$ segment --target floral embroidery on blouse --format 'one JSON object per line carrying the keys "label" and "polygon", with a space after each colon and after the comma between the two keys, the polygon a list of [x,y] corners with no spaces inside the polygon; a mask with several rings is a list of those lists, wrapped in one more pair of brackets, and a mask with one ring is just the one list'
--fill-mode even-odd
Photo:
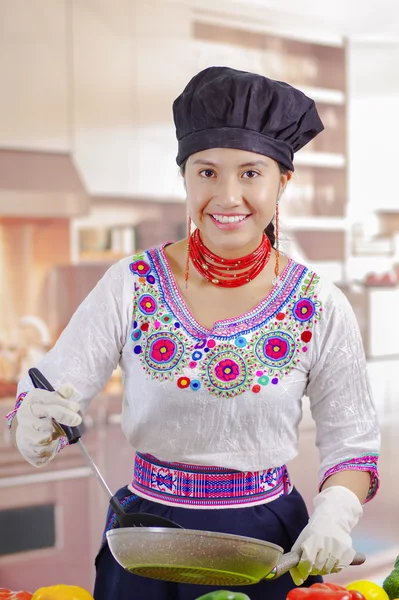
{"label": "floral embroidery on blouse", "polygon": [[225,398],[239,395],[248,390],[258,394],[264,386],[277,384],[299,364],[313,337],[312,328],[321,317],[322,307],[315,291],[319,278],[305,267],[291,261],[283,273],[281,286],[273,289],[270,295],[253,310],[237,318],[218,322],[212,330],[204,329],[194,320],[181,298],[161,250],[156,248],[138,256],[130,266],[131,272],[139,276],[134,288],[137,293],[134,305],[134,325],[131,337],[134,353],[139,356],[146,373],[153,379],[176,381],[178,388],[196,391],[203,386],[213,395]]}

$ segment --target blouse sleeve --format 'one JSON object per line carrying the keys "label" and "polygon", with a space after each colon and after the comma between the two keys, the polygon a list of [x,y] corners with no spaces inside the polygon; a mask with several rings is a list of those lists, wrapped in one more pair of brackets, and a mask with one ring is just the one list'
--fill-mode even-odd
{"label": "blouse sleeve", "polygon": [[380,448],[380,435],[376,412],[373,402],[365,356],[357,320],[349,302],[341,290],[334,286],[327,298],[315,338],[314,353],[307,388],[311,411],[316,424],[316,442],[320,455],[319,482],[321,487],[328,477],[341,470],[357,470],[368,471],[371,476],[371,483],[366,502],[376,494],[379,484],[377,465]]}
{"label": "blouse sleeve", "polygon": [[[133,287],[134,276],[130,273],[131,281],[125,277],[125,271],[129,269],[128,265],[121,261],[110,268],[78,308],[53,348],[35,365],[44,375],[56,390],[64,383],[70,384],[76,389],[72,399],[80,404],[80,411],[84,414],[93,398],[105,385],[118,364],[125,341],[129,314],[129,287]],[[29,376],[19,381],[17,402],[13,411],[7,416],[10,427],[17,411],[28,391],[33,387]]]}

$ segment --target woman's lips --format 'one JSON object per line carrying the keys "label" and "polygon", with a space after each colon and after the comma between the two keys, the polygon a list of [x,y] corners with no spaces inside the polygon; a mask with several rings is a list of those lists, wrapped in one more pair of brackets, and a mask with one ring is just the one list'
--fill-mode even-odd
{"label": "woman's lips", "polygon": [[[239,221],[229,222],[223,222],[223,223],[214,218],[213,215],[209,214],[209,216],[214,224],[220,229],[225,230],[230,230],[239,228],[243,226],[247,221],[251,215],[246,215],[245,218]],[[227,216],[239,216],[237,215],[224,215]]]}

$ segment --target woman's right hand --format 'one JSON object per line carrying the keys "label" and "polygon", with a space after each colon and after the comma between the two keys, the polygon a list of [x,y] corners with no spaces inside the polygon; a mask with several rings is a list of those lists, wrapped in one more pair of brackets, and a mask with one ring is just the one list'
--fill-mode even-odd
{"label": "woman's right hand", "polygon": [[16,416],[18,423],[15,436],[16,444],[20,452],[29,463],[38,467],[48,463],[56,454],[58,446],[58,440],[63,434],[61,429],[54,426],[53,420],[61,424],[73,427],[78,425],[83,421],[78,412],[80,407],[77,403],[69,399],[74,393],[74,389],[68,385],[64,385],[56,392],[39,389],[34,389],[28,392],[17,412]]}

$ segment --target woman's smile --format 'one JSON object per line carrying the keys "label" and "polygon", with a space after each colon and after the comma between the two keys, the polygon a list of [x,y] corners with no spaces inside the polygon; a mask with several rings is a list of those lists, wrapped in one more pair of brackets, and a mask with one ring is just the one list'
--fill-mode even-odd
{"label": "woman's smile", "polygon": [[245,225],[251,215],[249,214],[239,214],[235,213],[225,214],[216,213],[210,214],[208,213],[209,217],[218,229],[227,230],[232,230],[237,229]]}

